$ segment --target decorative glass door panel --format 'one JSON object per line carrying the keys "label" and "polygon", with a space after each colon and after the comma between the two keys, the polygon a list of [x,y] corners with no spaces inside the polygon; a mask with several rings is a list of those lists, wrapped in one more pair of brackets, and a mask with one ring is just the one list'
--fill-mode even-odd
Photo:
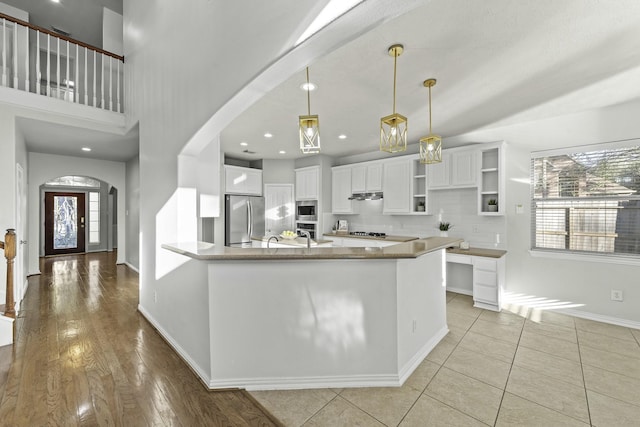
{"label": "decorative glass door panel", "polygon": [[49,255],[84,252],[85,248],[85,193],[62,193],[46,192],[45,197],[45,255]]}

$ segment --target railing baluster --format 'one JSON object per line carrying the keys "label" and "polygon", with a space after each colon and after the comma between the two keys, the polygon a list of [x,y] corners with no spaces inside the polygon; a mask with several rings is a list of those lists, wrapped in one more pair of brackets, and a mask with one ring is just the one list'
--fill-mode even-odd
{"label": "railing baluster", "polygon": [[104,54],[101,54],[101,108],[105,110],[105,106],[104,89],[105,83],[104,72],[105,68],[104,63],[105,59],[104,58]]}
{"label": "railing baluster", "polygon": [[51,83],[50,72],[51,68],[50,63],[50,36],[51,35],[47,34],[47,96],[51,96],[51,86],[50,81]]}
{"label": "railing baluster", "polygon": [[25,27],[25,91],[28,92],[30,91],[30,84],[29,79],[30,75],[29,70],[29,29],[28,27]]}
{"label": "railing baluster", "polygon": [[36,93],[41,96],[41,86],[40,53],[40,31],[36,29],[36,55],[35,53],[36,59]]}
{"label": "railing baluster", "polygon": [[13,48],[13,77],[14,75],[13,82],[13,87],[18,90],[18,81],[19,83],[18,74],[18,66],[17,53],[18,49],[17,36],[17,30],[18,26],[14,23],[14,27]]}
{"label": "railing baluster", "polygon": [[120,62],[118,59],[117,64],[117,112],[119,113],[121,112],[120,99]]}
{"label": "railing baluster", "polygon": [[87,64],[88,50],[85,46],[84,51],[84,104],[88,106],[89,106],[88,99],[88,71]]}
{"label": "railing baluster", "polygon": [[66,44],[66,66],[65,81],[64,79],[65,85],[65,94],[64,99],[68,101],[69,99],[69,67],[70,63],[69,54],[69,42],[67,39]]}
{"label": "railing baluster", "polygon": [[112,57],[109,57],[109,110],[113,112],[113,101],[112,82],[113,73],[112,64]]}
{"label": "railing baluster", "polygon": [[97,98],[96,87],[96,60],[97,52],[93,50],[93,107],[97,107],[97,103],[96,96]]}
{"label": "railing baluster", "polygon": [[60,99],[60,89],[61,85],[60,78],[61,77],[60,72],[60,40],[61,39],[57,38],[57,61],[56,82],[56,98]]}
{"label": "railing baluster", "polygon": [[76,44],[75,65],[76,65],[75,69],[74,86],[74,102],[76,103],[80,103],[79,90],[79,46],[80,45]]}
{"label": "railing baluster", "polygon": [[6,20],[4,17],[2,20],[2,26],[3,24],[2,30],[3,34],[2,35],[3,46],[2,47],[2,85],[5,86],[7,85],[7,80],[6,69],[7,71],[6,62]]}

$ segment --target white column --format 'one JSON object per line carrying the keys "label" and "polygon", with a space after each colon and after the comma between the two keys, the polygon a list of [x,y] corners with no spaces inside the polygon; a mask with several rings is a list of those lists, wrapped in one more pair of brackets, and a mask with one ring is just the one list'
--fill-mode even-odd
{"label": "white column", "polygon": [[41,82],[40,84],[41,79],[40,60],[40,34],[39,30],[36,30],[36,92],[39,96],[40,95],[41,87]]}
{"label": "white column", "polygon": [[28,92],[30,91],[29,70],[29,27],[24,27],[25,29],[25,53],[26,51],[25,58],[25,91]]}
{"label": "white column", "polygon": [[6,20],[4,17],[2,20],[2,39],[3,43],[2,48],[2,85],[5,86],[7,85],[6,64]]}
{"label": "white column", "polygon": [[13,82],[13,87],[18,90],[18,67],[17,52],[18,48],[17,39],[18,33],[17,31],[18,25],[14,23],[14,28],[13,51],[13,77],[14,75]]}
{"label": "white column", "polygon": [[84,50],[84,104],[88,106],[89,106],[88,99],[88,68],[87,66],[89,50],[85,47]]}

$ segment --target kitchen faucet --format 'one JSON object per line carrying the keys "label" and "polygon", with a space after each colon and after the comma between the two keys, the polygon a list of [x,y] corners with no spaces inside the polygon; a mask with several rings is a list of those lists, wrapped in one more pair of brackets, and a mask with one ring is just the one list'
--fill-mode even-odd
{"label": "kitchen faucet", "polygon": [[277,243],[279,241],[278,237],[274,235],[273,235],[269,237],[267,241],[267,249],[269,249],[269,246],[271,239],[275,239]]}
{"label": "kitchen faucet", "polygon": [[310,239],[310,234],[308,231],[304,230],[299,230],[299,231],[302,235],[306,237],[307,247],[308,248],[310,248],[310,243],[311,237]]}

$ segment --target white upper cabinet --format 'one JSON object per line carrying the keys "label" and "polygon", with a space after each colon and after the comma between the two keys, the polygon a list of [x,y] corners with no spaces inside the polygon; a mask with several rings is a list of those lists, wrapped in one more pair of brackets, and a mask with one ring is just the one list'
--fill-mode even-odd
{"label": "white upper cabinet", "polygon": [[368,162],[352,166],[352,192],[354,193],[377,192],[382,191],[382,171],[383,167],[381,162]]}
{"label": "white upper cabinet", "polygon": [[473,187],[477,187],[477,164],[478,148],[470,148],[462,147],[454,149],[443,150],[443,161],[440,163],[427,165],[428,183],[429,190]]}
{"label": "white upper cabinet", "polygon": [[426,169],[428,178],[427,180],[429,189],[449,188],[450,182],[450,174],[449,170],[450,164],[450,155],[443,151],[442,155],[443,161],[440,163],[430,164],[426,165]]}
{"label": "white upper cabinet", "polygon": [[477,150],[466,150],[451,153],[451,186],[456,187],[475,187],[477,184]]}
{"label": "white upper cabinet", "polygon": [[353,214],[353,201],[348,199],[352,193],[352,167],[348,166],[332,167],[332,213],[337,214]]}
{"label": "white upper cabinet", "polygon": [[311,167],[301,168],[295,170],[295,188],[296,200],[319,200],[319,192],[320,170],[318,166],[313,166]]}
{"label": "white upper cabinet", "polygon": [[225,192],[231,194],[262,195],[262,170],[258,169],[248,168],[229,165],[224,165],[225,175]]}
{"label": "white upper cabinet", "polygon": [[412,212],[412,191],[411,187],[412,175],[412,161],[411,156],[405,156],[405,158],[396,159],[383,162],[383,213],[388,214],[408,214]]}

